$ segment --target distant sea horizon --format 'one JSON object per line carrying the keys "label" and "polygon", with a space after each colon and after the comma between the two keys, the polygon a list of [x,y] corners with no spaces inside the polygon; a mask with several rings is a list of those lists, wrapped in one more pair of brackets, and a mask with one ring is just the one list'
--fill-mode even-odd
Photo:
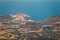
{"label": "distant sea horizon", "polygon": [[29,1],[21,2],[16,1],[18,2],[14,1],[10,2],[12,1],[8,2],[10,1],[5,2],[7,1],[3,1],[1,2],[0,3],[0,15],[6,15],[20,13],[25,13],[30,16],[31,16],[31,19],[36,20],[44,20],[50,18],[52,16],[59,15],[60,17],[60,2],[46,2],[48,1],[44,2],[27,2]]}

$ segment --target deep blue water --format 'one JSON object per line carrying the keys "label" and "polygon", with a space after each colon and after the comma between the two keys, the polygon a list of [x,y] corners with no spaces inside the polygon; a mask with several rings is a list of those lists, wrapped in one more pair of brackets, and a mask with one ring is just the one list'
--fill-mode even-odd
{"label": "deep blue water", "polygon": [[27,1],[21,1],[23,2],[19,1],[20,2],[16,1],[3,1],[1,2],[0,0],[0,15],[5,15],[12,14],[21,13],[25,13],[31,16],[31,19],[38,20],[44,20],[52,16],[56,15],[60,15],[60,2],[46,2],[48,1],[43,2],[37,1],[39,2],[34,1],[36,2],[29,1],[31,2]]}

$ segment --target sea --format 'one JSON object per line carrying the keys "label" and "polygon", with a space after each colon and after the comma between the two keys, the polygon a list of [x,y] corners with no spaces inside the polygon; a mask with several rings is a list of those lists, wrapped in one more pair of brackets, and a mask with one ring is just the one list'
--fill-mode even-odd
{"label": "sea", "polygon": [[11,14],[24,13],[30,16],[30,19],[37,20],[44,20],[49,18],[53,16],[60,16],[60,1],[54,0],[56,1],[45,1],[47,0],[43,1],[39,1],[35,0],[36,1],[32,0],[30,1],[24,0],[22,1],[0,1],[0,15],[7,15]]}

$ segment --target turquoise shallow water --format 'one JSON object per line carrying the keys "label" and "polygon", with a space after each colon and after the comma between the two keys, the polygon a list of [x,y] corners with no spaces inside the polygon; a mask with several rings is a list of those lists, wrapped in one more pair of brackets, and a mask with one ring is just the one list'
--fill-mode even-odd
{"label": "turquoise shallow water", "polygon": [[34,1],[36,2],[33,2],[29,1],[31,2],[27,1],[21,1],[23,2],[19,1],[20,2],[16,1],[4,1],[0,2],[0,15],[5,15],[12,14],[21,13],[25,13],[31,16],[31,19],[38,20],[44,20],[52,16],[56,15],[60,15],[60,2],[46,2],[48,1],[44,2],[37,1],[39,2]]}

